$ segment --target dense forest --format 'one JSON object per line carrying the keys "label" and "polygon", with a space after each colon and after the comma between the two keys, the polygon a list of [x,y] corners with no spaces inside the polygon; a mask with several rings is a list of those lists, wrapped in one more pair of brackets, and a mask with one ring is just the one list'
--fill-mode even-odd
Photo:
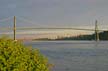
{"label": "dense forest", "polygon": [[[95,32],[94,34],[88,35],[80,35],[72,37],[66,37],[54,39],[57,40],[95,40]],[[100,32],[99,35],[99,39],[102,40],[108,40],[108,31],[102,31],[104,32]]]}

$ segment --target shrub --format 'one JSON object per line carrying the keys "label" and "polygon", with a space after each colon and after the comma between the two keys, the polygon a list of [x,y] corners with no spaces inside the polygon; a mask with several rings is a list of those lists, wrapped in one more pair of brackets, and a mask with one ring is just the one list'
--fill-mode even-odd
{"label": "shrub", "polygon": [[35,50],[31,48],[26,47],[18,41],[17,42],[10,39],[5,38],[1,38],[0,41],[0,71],[49,71],[48,65],[47,58],[45,58],[36,48]]}

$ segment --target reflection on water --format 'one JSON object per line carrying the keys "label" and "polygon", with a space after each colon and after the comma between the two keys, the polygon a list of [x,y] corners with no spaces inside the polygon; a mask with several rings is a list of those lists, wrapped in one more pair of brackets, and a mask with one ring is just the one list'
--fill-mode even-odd
{"label": "reflection on water", "polygon": [[32,42],[25,42],[26,46],[27,45],[33,46],[33,48],[37,48],[40,49],[41,52],[49,58],[49,61],[55,65],[53,69],[51,70],[54,71],[108,71],[108,49],[107,45],[108,47],[108,42],[106,41],[97,42],[93,41],[34,41]]}

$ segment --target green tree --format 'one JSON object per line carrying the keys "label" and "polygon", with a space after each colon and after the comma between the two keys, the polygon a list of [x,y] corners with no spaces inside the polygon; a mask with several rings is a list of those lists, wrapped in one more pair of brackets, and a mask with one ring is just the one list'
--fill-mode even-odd
{"label": "green tree", "polygon": [[0,41],[0,71],[49,71],[48,62],[47,58],[42,55],[39,51],[39,50],[26,47],[22,44],[20,43],[22,42],[17,41],[17,42],[10,39],[5,38],[1,38]]}

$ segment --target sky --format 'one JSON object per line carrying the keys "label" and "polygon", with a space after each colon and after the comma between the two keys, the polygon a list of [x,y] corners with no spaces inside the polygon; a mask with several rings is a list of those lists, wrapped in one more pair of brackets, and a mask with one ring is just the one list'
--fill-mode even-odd
{"label": "sky", "polygon": [[[0,0],[0,19],[5,19],[3,18],[11,17],[15,16],[21,19],[25,19],[30,21],[31,22],[26,22],[26,24],[24,24],[25,22],[18,20],[16,20],[21,22],[17,23],[17,26],[40,26],[57,27],[75,27],[73,26],[82,27],[87,27],[94,26],[95,20],[97,19],[99,23],[99,26],[103,26],[107,28],[106,26],[108,22],[108,4],[108,0]],[[7,22],[6,25],[8,25]],[[4,25],[2,24],[0,24],[0,25]]]}
{"label": "sky", "polygon": [[98,21],[99,28],[106,29],[108,28],[107,24],[108,22],[108,0],[0,0],[0,27],[12,27],[13,25],[13,16],[16,16],[17,26],[18,27],[72,27],[89,28],[94,28],[95,22],[95,20],[99,20]]}

